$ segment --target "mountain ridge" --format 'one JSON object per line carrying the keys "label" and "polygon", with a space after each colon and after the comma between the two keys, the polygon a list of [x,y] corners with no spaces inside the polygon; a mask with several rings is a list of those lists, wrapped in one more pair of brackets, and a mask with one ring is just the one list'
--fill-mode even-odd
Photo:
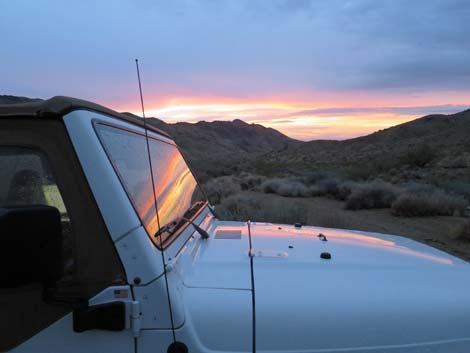
{"label": "mountain ridge", "polygon": [[[210,122],[202,121],[195,123],[179,122],[170,124],[156,118],[148,118],[147,123],[171,135],[202,179],[243,171],[243,166],[248,165],[253,160],[271,152],[277,153],[303,143],[287,136],[274,129],[257,124],[249,124],[239,119],[232,121],[214,121]],[[134,114],[124,113],[128,115]]]}
{"label": "mountain ridge", "polygon": [[[364,176],[367,176],[367,166],[375,165],[371,173],[379,173],[411,163],[417,163],[420,168],[430,163],[416,162],[420,154],[428,155],[429,161],[444,168],[453,165],[466,164],[470,165],[470,138],[467,133],[470,129],[470,109],[453,114],[431,114],[363,136],[345,140],[321,140],[301,141],[293,139],[274,129],[257,124],[250,124],[238,119],[231,121],[201,121],[194,123],[183,122],[167,123],[157,118],[148,118],[147,122],[171,135],[179,146],[201,179],[206,180],[213,177],[246,171],[264,174],[295,174],[299,171],[310,171],[326,169],[342,169],[352,166],[364,169]],[[15,103],[31,101],[27,97],[0,96],[0,104],[7,102]],[[132,116],[137,116],[131,113],[123,113]]]}

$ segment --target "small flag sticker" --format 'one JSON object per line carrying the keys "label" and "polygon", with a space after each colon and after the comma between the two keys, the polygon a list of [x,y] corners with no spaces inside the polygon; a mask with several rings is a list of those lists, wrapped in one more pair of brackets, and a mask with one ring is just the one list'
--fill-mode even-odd
{"label": "small flag sticker", "polygon": [[114,291],[114,298],[120,298],[120,299],[124,298],[128,298],[128,290],[126,289],[117,289],[115,290]]}

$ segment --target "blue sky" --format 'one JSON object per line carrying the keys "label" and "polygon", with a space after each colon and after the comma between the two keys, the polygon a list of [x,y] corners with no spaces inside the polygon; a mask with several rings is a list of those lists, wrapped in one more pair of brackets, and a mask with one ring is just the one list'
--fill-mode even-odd
{"label": "blue sky", "polygon": [[[404,121],[429,112],[454,112],[470,106],[470,1],[442,0],[413,1],[391,0],[320,1],[300,0],[257,0],[107,1],[0,1],[0,31],[2,42],[0,61],[0,93],[45,98],[56,95],[68,95],[91,100],[119,110],[137,110],[138,106],[134,61],[137,56],[141,62],[147,110],[171,121],[185,120],[189,121],[239,118],[275,127],[295,137],[307,139],[318,137],[345,138]],[[322,129],[315,121],[331,117],[345,119],[356,127],[348,132]],[[301,124],[290,126],[277,123],[291,118],[301,111]],[[337,120],[331,120],[334,129]]]}

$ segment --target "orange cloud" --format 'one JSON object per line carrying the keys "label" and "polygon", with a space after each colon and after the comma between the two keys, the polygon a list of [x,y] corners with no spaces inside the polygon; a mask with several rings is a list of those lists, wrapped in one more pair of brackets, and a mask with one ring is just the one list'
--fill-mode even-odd
{"label": "orange cloud", "polygon": [[[169,123],[184,121],[188,122],[241,119],[249,123],[256,123],[273,128],[293,138],[304,140],[321,139],[345,139],[363,135],[411,120],[430,113],[450,113],[465,109],[470,106],[467,102],[468,96],[461,92],[433,92],[424,94],[407,96],[388,94],[390,95],[357,92],[353,94],[345,92],[322,92],[306,94],[298,93],[296,97],[291,93],[283,97],[267,97],[258,100],[254,99],[231,97],[219,97],[210,95],[200,96],[160,96],[156,99],[147,99],[146,104],[146,115],[159,118]],[[111,104],[121,111],[131,111],[140,115],[140,106],[137,102],[123,103]]]}

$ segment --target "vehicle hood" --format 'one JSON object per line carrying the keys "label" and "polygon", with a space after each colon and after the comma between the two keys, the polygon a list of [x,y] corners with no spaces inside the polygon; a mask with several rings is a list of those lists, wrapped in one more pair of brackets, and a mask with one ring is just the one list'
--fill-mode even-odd
{"label": "vehicle hood", "polygon": [[[438,250],[403,237],[347,230],[251,223],[250,227],[255,288],[257,337],[260,350],[274,351],[281,350],[299,351],[304,350],[369,349],[373,347],[411,346],[420,347],[431,344],[440,351],[454,351],[458,345],[465,344],[468,349],[470,342],[465,341],[470,337],[470,264]],[[332,259],[321,259],[321,253],[328,253]]]}
{"label": "vehicle hood", "polygon": [[[470,346],[470,265],[464,261],[426,245],[398,236],[347,230],[260,223],[223,222],[214,220],[207,228],[212,238],[191,248],[189,264],[182,273],[184,283],[188,287],[228,290],[251,290],[251,271],[253,269],[257,350],[264,351],[358,351],[416,352],[425,346],[427,352],[458,352]],[[216,238],[220,231],[239,232],[240,238]],[[328,253],[332,258],[322,258],[321,253]]]}

